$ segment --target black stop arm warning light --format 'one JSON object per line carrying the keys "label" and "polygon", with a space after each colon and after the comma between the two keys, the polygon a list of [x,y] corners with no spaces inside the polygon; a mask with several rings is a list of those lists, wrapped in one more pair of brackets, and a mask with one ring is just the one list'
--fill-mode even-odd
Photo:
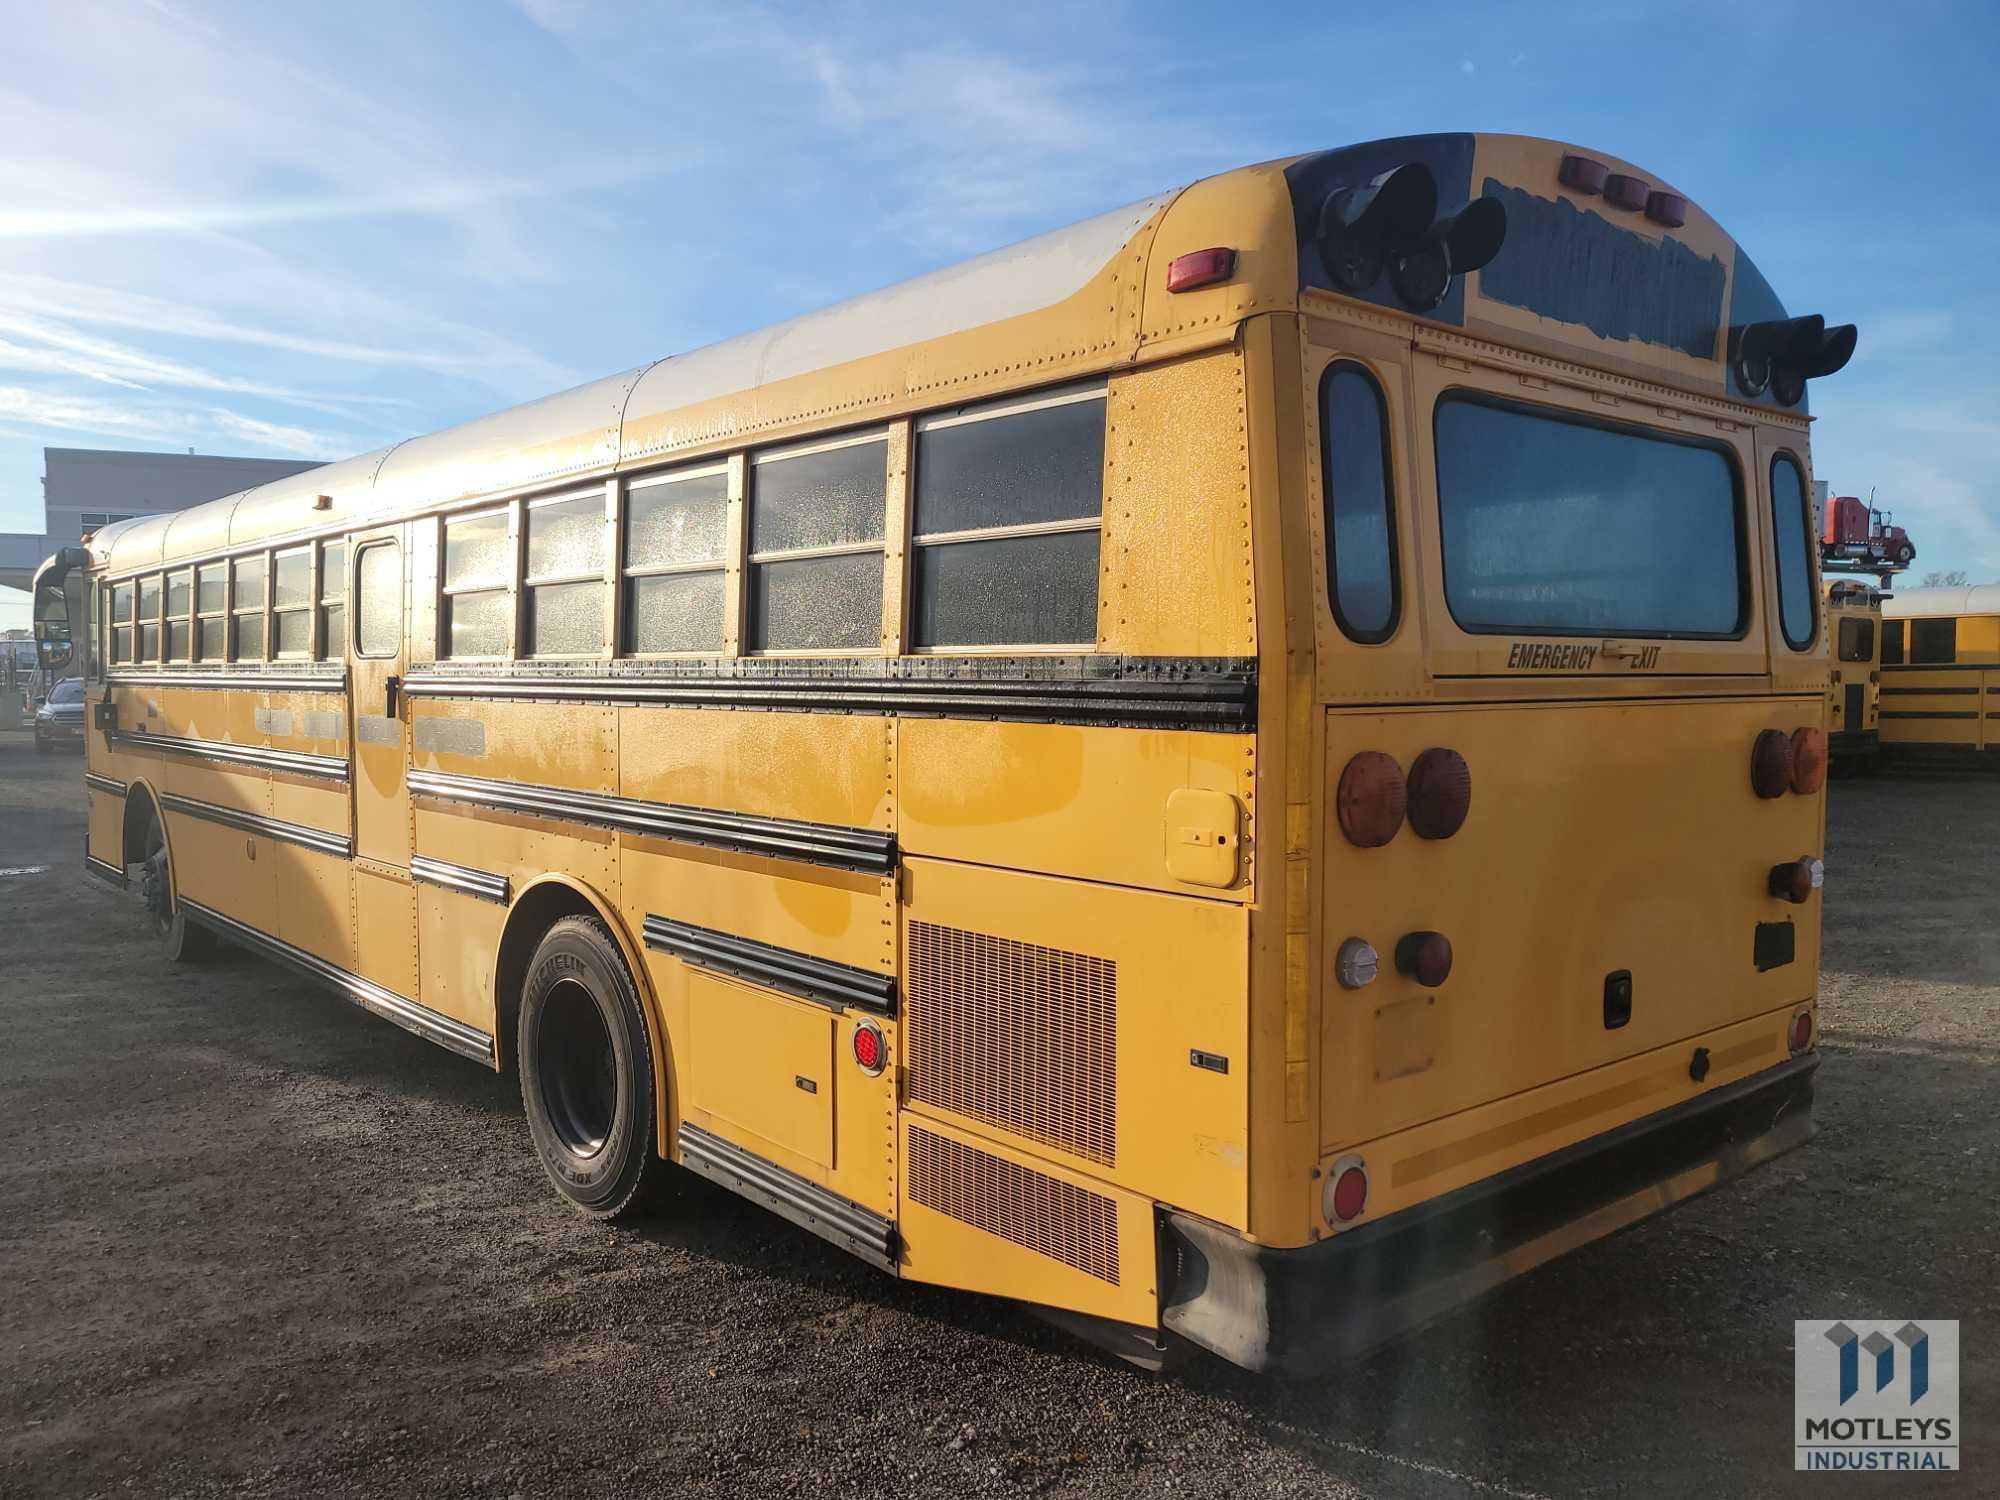
{"label": "black stop arm warning light", "polygon": [[1745,395],[1753,398],[1768,389],[1782,406],[1795,406],[1803,397],[1807,380],[1834,374],[1845,366],[1856,349],[1857,327],[1850,324],[1827,328],[1824,318],[1816,314],[1792,319],[1764,321],[1735,326],[1730,329],[1728,355],[1737,383]]}
{"label": "black stop arm warning light", "polygon": [[1481,196],[1455,216],[1437,217],[1438,188],[1432,169],[1420,162],[1402,164],[1361,186],[1338,188],[1323,201],[1317,229],[1317,245],[1331,280],[1341,289],[1355,295],[1366,293],[1387,269],[1399,300],[1415,311],[1429,311],[1442,303],[1453,277],[1485,266],[1497,255],[1506,235],[1505,210],[1497,199]]}

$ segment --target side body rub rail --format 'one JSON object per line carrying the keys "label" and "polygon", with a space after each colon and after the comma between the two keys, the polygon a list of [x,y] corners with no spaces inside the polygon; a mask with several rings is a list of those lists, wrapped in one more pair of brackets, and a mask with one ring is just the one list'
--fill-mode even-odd
{"label": "side body rub rail", "polygon": [[492,1038],[486,1033],[398,995],[373,982],[183,896],[177,901],[191,919],[222,936],[327,986],[363,1008],[455,1053],[491,1065],[494,1057]]}
{"label": "side body rub rail", "polygon": [[409,864],[410,873],[415,881],[504,905],[510,900],[510,883],[508,877],[419,855],[412,855]]}
{"label": "side body rub rail", "polygon": [[352,841],[348,835],[288,822],[173,794],[161,794],[159,799],[163,809],[264,836],[342,858],[352,858]]}
{"label": "side body rub rail", "polygon": [[86,772],[84,782],[87,788],[117,796],[123,796],[127,790],[127,784],[99,774]]}
{"label": "side body rub rail", "polygon": [[650,914],[642,922],[645,946],[674,954],[692,965],[724,973],[836,1009],[852,1006],[892,1015],[896,1005],[896,982],[893,976]]}
{"label": "side body rub rail", "polygon": [[615,662],[567,671],[536,662],[479,667],[426,663],[412,668],[403,689],[412,698],[514,700],[847,713],[1246,732],[1255,725],[1256,664],[1253,658],[1167,658],[1092,655],[1051,657],[860,657],[809,661],[749,658],[701,662]]}
{"label": "side body rub rail", "polygon": [[343,758],[152,733],[145,731],[120,729],[108,736],[113,749],[160,752],[190,758],[347,782],[349,778],[348,762]]}
{"label": "side body rub rail", "polygon": [[410,794],[561,821],[573,822],[668,840],[879,874],[889,874],[896,862],[895,838],[889,832],[751,815],[527,784],[413,769],[406,778]]}
{"label": "side body rub rail", "polygon": [[272,671],[248,670],[238,665],[227,670],[204,670],[197,668],[170,670],[113,671],[104,679],[109,687],[179,687],[220,690],[342,692],[347,686],[347,672],[344,663],[337,670],[313,671],[290,667]]}
{"label": "side body rub rail", "polygon": [[894,1222],[696,1126],[685,1122],[679,1126],[678,1138],[685,1167],[769,1208],[793,1222],[883,1270],[898,1275],[898,1235]]}

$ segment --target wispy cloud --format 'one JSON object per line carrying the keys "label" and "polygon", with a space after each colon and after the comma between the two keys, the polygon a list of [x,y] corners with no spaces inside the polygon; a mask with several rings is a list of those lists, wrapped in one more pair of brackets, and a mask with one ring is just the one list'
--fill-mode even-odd
{"label": "wispy cloud", "polygon": [[332,459],[353,453],[358,446],[351,437],[249,418],[228,409],[150,405],[52,393],[19,386],[0,386],[0,418],[41,428],[120,439],[178,444],[220,438],[226,443],[291,456]]}

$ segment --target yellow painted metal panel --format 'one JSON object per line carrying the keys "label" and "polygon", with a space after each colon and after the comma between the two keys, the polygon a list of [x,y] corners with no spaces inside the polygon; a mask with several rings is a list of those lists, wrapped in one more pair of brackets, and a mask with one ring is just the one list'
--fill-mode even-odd
{"label": "yellow painted metal panel", "polygon": [[350,861],[295,845],[265,841],[265,859],[277,884],[277,935],[285,941],[350,971],[356,967],[354,950],[352,872]]}
{"label": "yellow painted metal panel", "polygon": [[1244,837],[1254,842],[1254,738],[1243,734],[913,719],[899,723],[900,845],[904,852],[1236,900],[1250,898],[1247,882],[1224,891],[1175,879],[1168,867],[1168,798],[1185,787],[1230,795],[1244,807]]}
{"label": "yellow painted metal panel", "polygon": [[[1783,1062],[1788,1057],[1787,1029],[1798,1006],[1789,1003],[1775,1010],[1439,1120],[1372,1140],[1341,1146],[1340,1153],[1358,1149],[1370,1172],[1370,1193],[1363,1224],[1541,1157],[1644,1116],[1664,1110]],[[1698,1084],[1689,1075],[1689,1057],[1695,1044],[1710,1048],[1711,1072]],[[1317,1215],[1321,1206],[1314,1200],[1308,1209]]]}
{"label": "yellow painted metal panel", "polygon": [[355,971],[401,997],[416,999],[418,990],[415,890],[405,873],[359,861],[353,867],[353,888],[357,939]]}
{"label": "yellow painted metal panel", "polygon": [[115,867],[122,867],[124,863],[123,832],[126,802],[125,796],[90,787],[87,794],[88,848],[92,856]]}
{"label": "yellow painted metal panel", "polygon": [[1122,375],[1110,381],[1106,438],[1106,478],[1101,549],[1098,648],[1140,655],[1250,656],[1256,651],[1242,356],[1230,349]]}
{"label": "yellow painted metal panel", "polygon": [[624,797],[846,826],[885,829],[891,827],[892,746],[890,720],[873,716],[629,708],[619,711],[617,790]]}
{"label": "yellow painted metal panel", "polygon": [[[1795,700],[1662,700],[1614,705],[1563,704],[1327,715],[1327,784],[1358,750],[1383,750],[1405,767],[1433,744],[1458,749],[1471,769],[1471,813],[1454,837],[1426,841],[1406,827],[1383,848],[1354,848],[1327,818],[1324,951],[1352,935],[1369,940],[1383,957],[1377,980],[1350,992],[1323,975],[1322,1144],[1330,1150],[1582,1072],[1813,995],[1819,949],[1819,897],[1796,907],[1767,894],[1771,866],[1822,851],[1824,795],[1757,799],[1748,781],[1752,745],[1759,731],[1819,723],[1824,697]],[[1391,957],[1404,933],[1441,931],[1454,950],[1449,980],[1433,992],[1397,971]],[[1760,974],[1751,962],[1756,923],[1794,923],[1794,962]],[[1630,971],[1635,995],[1629,1024],[1607,1030],[1602,999],[1608,974]]]}
{"label": "yellow painted metal panel", "polygon": [[290,775],[280,772],[272,776],[269,789],[270,814],[280,820],[333,833],[346,833],[350,830],[351,801],[347,787],[331,780]]}
{"label": "yellow painted metal panel", "polygon": [[[1037,1227],[1055,1239],[1079,1226],[1033,1215],[1032,1203],[1024,1208],[996,1198],[980,1180],[960,1178],[954,1186],[968,1217],[954,1216],[913,1199],[907,1170],[901,1185],[897,1227],[903,1243],[902,1275],[907,1279],[967,1289],[1080,1312],[1141,1327],[1156,1327],[1159,1295],[1153,1205],[1149,1199],[1111,1187],[944,1124],[904,1114],[902,1160],[911,1161],[910,1133],[923,1132],[1002,1164],[988,1174],[1049,1196],[1104,1206],[1109,1258],[1115,1260],[1115,1282],[1019,1241],[1038,1238]],[[997,1226],[1014,1230],[1019,1238],[1010,1238],[969,1220],[987,1205]],[[1049,1180],[1060,1186],[1054,1191],[1043,1188]]]}
{"label": "yellow painted metal panel", "polygon": [[422,732],[413,734],[412,765],[420,769],[601,793],[616,792],[618,773],[616,710],[568,704],[486,701],[417,700],[411,707],[415,726],[429,721],[469,721],[480,726],[470,741],[484,746],[480,753],[430,748]]}
{"label": "yellow painted metal panel", "polygon": [[872,1018],[884,1033],[892,1063],[872,1078],[855,1063],[852,1047],[853,1032],[864,1023],[861,1014],[851,1011],[835,1020],[832,1078],[834,1111],[834,1164],[825,1182],[832,1190],[890,1219],[897,1212],[897,1072],[893,1061],[898,1055],[898,1025],[891,1017]]}
{"label": "yellow painted metal panel", "polygon": [[[904,919],[1099,959],[1115,965],[1115,1153],[1110,1164],[1094,1162],[1048,1141],[1017,1137],[1022,1150],[1220,1222],[1241,1227],[1246,1215],[1248,1054],[1247,913],[1228,904],[913,858],[905,866]],[[907,1107],[955,1119],[984,1135],[997,1136],[1007,1125],[906,1100]],[[998,1034],[978,1041],[981,1052],[1032,1048],[1038,1038]],[[1194,1065],[1195,1050],[1227,1060],[1227,1073]]]}
{"label": "yellow painted metal panel", "polygon": [[553,872],[566,873],[616,906],[618,889],[617,836],[610,831],[421,798],[414,805],[415,851],[429,857],[508,877],[517,893],[533,881]]}
{"label": "yellow painted metal panel", "polygon": [[893,973],[895,962],[894,882],[877,876],[620,835],[623,892],[635,932],[648,913],[862,968]]}
{"label": "yellow painted metal panel", "polygon": [[[421,884],[416,888],[422,989],[417,998],[426,1006],[491,1034],[496,1028],[494,969],[507,911],[500,905],[436,887]],[[503,1046],[511,1052],[513,1038],[503,1039]]]}
{"label": "yellow painted metal panel", "polygon": [[177,892],[267,933],[277,931],[276,886],[271,840],[170,810],[165,815]]}
{"label": "yellow painted metal panel", "polygon": [[688,976],[689,1055],[682,1063],[685,1117],[815,1181],[826,1183],[833,1160],[833,1016],[826,1008],[780,997],[698,971]]}

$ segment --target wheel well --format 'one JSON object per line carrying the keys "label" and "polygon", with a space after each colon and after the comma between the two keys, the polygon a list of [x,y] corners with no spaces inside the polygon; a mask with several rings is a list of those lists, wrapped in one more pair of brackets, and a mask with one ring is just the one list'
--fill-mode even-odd
{"label": "wheel well", "polygon": [[145,858],[145,838],[149,824],[157,814],[153,797],[149,788],[138,786],[129,791],[125,803],[122,832],[122,868],[141,861]]}
{"label": "wheel well", "polygon": [[597,917],[597,909],[577,890],[552,880],[527,891],[509,913],[495,965],[496,1050],[501,1071],[510,1071],[515,1063],[515,1039],[522,989],[530,960],[544,935],[555,922],[571,915]]}

